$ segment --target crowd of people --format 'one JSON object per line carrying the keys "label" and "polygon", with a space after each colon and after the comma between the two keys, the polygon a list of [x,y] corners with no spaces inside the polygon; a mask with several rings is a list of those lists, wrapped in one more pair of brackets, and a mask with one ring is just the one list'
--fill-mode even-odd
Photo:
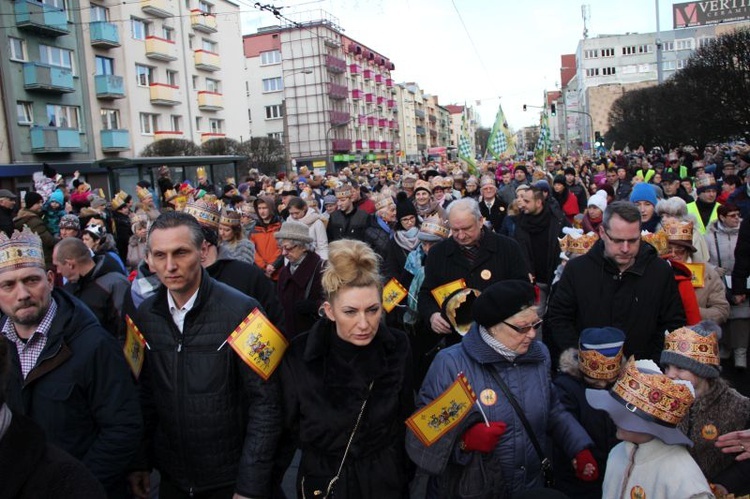
{"label": "crowd of people", "polygon": [[[750,336],[750,147],[718,145],[708,147],[549,157],[542,165],[524,161],[481,162],[475,170],[449,160],[391,166],[375,164],[353,165],[333,174],[301,169],[270,176],[251,170],[243,180],[212,179],[200,168],[195,178],[175,178],[167,165],[154,170],[155,184],[142,179],[132,193],[120,190],[108,199],[78,174],[66,179],[46,164],[24,197],[0,188],[0,463],[13,474],[0,485],[0,497],[288,498],[283,477],[296,458],[293,498],[713,497],[750,494],[750,401],[722,378],[721,361],[744,373]],[[255,342],[248,346],[268,366],[277,348],[282,352],[277,369],[264,373],[226,343],[259,311],[283,338],[275,345]],[[455,398],[457,379],[465,384],[468,403]],[[414,429],[427,424],[432,437]]]}

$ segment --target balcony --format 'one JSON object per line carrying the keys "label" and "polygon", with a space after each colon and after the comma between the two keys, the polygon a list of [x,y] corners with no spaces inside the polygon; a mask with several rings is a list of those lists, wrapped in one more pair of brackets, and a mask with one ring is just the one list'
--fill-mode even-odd
{"label": "balcony", "polygon": [[379,128],[383,128],[387,127],[387,124],[388,120],[386,119],[378,119],[378,126]]}
{"label": "balcony", "polygon": [[370,93],[366,93],[365,96],[365,102],[371,104],[374,102],[374,94]]}
{"label": "balcony", "polygon": [[348,98],[348,89],[345,85],[341,85],[329,82],[328,85],[328,94],[331,99],[338,100],[342,100]]}
{"label": "balcony", "polygon": [[204,144],[209,141],[215,139],[221,139],[226,137],[225,133],[208,132],[205,132],[201,133],[201,144]]}
{"label": "balcony", "polygon": [[36,126],[31,128],[30,132],[32,153],[39,153],[78,152],[82,150],[81,145],[80,133],[78,129],[51,127],[38,127]]}
{"label": "balcony", "polygon": [[417,118],[425,118],[425,114],[424,110],[416,109],[415,109],[414,113]]}
{"label": "balcony", "polygon": [[43,36],[56,37],[69,34],[67,15],[64,10],[34,1],[15,1],[15,17],[17,27],[23,29],[37,33]]}
{"label": "balcony", "polygon": [[95,84],[96,98],[104,100],[108,100],[124,98],[125,97],[124,84],[124,79],[122,76],[108,75],[95,75]]}
{"label": "balcony", "polygon": [[374,117],[367,117],[366,119],[366,123],[368,127],[370,127],[375,126],[376,122],[376,118]]}
{"label": "balcony", "polygon": [[148,36],[146,39],[146,58],[168,62],[177,60],[177,53],[175,41],[168,40],[153,36]]}
{"label": "balcony", "polygon": [[181,103],[181,97],[179,87],[161,83],[153,83],[149,86],[150,94],[150,100],[152,105],[163,106],[175,106]]}
{"label": "balcony", "polygon": [[355,141],[355,149],[358,150],[362,150],[364,146],[364,141],[360,139]]}
{"label": "balcony", "polygon": [[383,83],[383,76],[380,74],[375,74],[374,79],[375,83],[379,85]]}
{"label": "balcony", "polygon": [[61,94],[75,92],[73,75],[71,69],[54,67],[39,63],[33,62],[23,64],[24,86],[26,90]]}
{"label": "balcony", "polygon": [[107,130],[101,130],[100,134],[101,142],[101,148],[103,152],[112,152],[125,151],[130,149],[130,144],[129,131],[125,129],[111,129]]}
{"label": "balcony", "polygon": [[97,21],[89,23],[90,29],[90,35],[91,45],[98,48],[108,49],[120,46],[119,33],[116,25],[112,23],[101,21]]}
{"label": "balcony", "polygon": [[435,123],[437,122],[437,117],[434,115],[429,115],[428,118],[429,122],[434,124]]}
{"label": "balcony", "polygon": [[381,96],[378,96],[376,99],[376,104],[379,106],[383,106],[384,102],[385,102],[385,98]]}
{"label": "balcony", "polygon": [[350,74],[353,75],[360,75],[362,71],[361,67],[357,64],[352,64],[349,66]]}
{"label": "balcony", "polygon": [[357,89],[353,89],[351,93],[352,93],[352,99],[354,100],[358,100],[362,99],[363,94],[362,90]]}
{"label": "balcony", "polygon": [[369,80],[371,80],[373,75],[373,71],[369,69],[365,69],[363,72],[363,75],[364,79]]}
{"label": "balcony", "polygon": [[392,129],[396,129],[397,124],[395,120],[389,120],[388,123],[388,128],[394,130]]}
{"label": "balcony", "polygon": [[213,33],[217,32],[217,23],[215,15],[202,11],[199,9],[192,9],[190,14],[192,27],[194,30],[206,33]]}
{"label": "balcony", "polygon": [[143,12],[161,18],[165,18],[172,17],[173,13],[170,7],[168,0],[144,0],[141,8]]}
{"label": "balcony", "polygon": [[385,80],[385,84],[387,88],[393,88],[394,84],[392,79],[390,78],[386,78]]}
{"label": "balcony", "polygon": [[425,127],[421,126],[416,126],[416,134],[422,136],[426,135],[426,131]]}
{"label": "balcony", "polygon": [[329,111],[330,121],[332,126],[343,125],[349,123],[350,119],[350,114],[346,112],[333,110]]}
{"label": "balcony", "polygon": [[215,53],[200,49],[194,51],[194,57],[196,69],[212,72],[217,71],[221,69],[221,59],[219,55]]}
{"label": "balcony", "polygon": [[384,150],[386,150],[390,149],[390,143],[387,141],[381,141],[380,144],[380,148]]}
{"label": "balcony", "polygon": [[325,63],[327,70],[333,73],[344,73],[347,69],[346,61],[342,59],[330,55],[326,55]]}
{"label": "balcony", "polygon": [[374,150],[379,148],[380,142],[375,140],[371,140],[368,142],[369,148],[370,150]]}
{"label": "balcony", "polygon": [[183,131],[164,131],[154,131],[154,140],[156,141],[164,139],[183,139]]}
{"label": "balcony", "polygon": [[198,106],[200,110],[205,111],[217,111],[223,109],[223,96],[221,93],[206,91],[198,91]]}
{"label": "balcony", "polygon": [[388,109],[392,109],[395,108],[396,104],[396,101],[391,99],[389,99],[386,104]]}
{"label": "balcony", "polygon": [[352,143],[352,139],[332,139],[332,152],[347,152],[351,150]]}

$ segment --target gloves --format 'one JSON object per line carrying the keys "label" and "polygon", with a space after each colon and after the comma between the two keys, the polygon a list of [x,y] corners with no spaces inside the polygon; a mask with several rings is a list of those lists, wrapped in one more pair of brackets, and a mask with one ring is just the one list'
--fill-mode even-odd
{"label": "gloves", "polygon": [[599,474],[598,466],[594,458],[589,449],[583,449],[574,457],[574,464],[576,471],[576,475],[579,480],[590,482],[598,480]]}
{"label": "gloves", "polygon": [[488,427],[485,423],[476,423],[463,434],[461,448],[465,451],[475,451],[483,453],[490,453],[496,446],[499,440],[506,430],[507,424],[501,421],[490,422]]}

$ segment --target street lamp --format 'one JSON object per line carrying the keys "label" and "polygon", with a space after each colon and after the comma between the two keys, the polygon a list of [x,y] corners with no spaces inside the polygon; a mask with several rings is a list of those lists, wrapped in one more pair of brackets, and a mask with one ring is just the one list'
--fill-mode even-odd
{"label": "street lamp", "polygon": [[[293,168],[290,157],[291,156],[290,151],[289,136],[287,112],[286,99],[285,97],[282,102],[283,112],[283,133],[285,156],[286,156],[285,164],[287,171],[287,175],[291,176]],[[313,70],[310,68],[303,68],[298,70],[297,70],[283,76],[283,80],[290,76],[298,74],[312,74]],[[286,85],[283,83],[284,90],[286,90]]]}

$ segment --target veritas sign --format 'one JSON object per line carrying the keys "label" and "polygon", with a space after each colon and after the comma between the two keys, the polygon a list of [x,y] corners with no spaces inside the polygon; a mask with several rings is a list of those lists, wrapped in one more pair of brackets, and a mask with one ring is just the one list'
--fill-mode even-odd
{"label": "veritas sign", "polygon": [[711,0],[709,1],[701,1],[673,4],[673,23],[674,29],[697,26],[716,24],[750,19],[750,0]]}

